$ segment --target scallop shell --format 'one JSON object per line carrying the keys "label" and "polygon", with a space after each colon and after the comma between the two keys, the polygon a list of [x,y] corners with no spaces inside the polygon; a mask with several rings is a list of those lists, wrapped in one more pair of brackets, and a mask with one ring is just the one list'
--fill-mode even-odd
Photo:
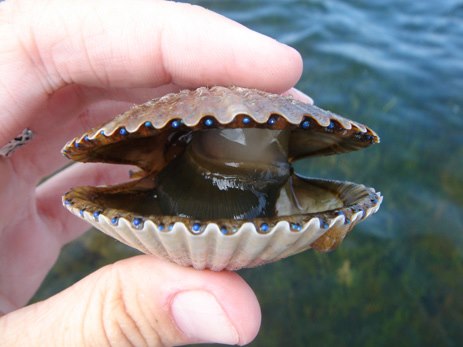
{"label": "scallop shell", "polygon": [[[256,218],[252,220],[199,220],[176,216],[142,215],[121,209],[105,208],[107,202],[103,197],[109,192],[143,187],[145,178],[149,175],[154,175],[169,163],[169,159],[160,155],[148,159],[134,150],[122,146],[128,137],[132,139],[166,138],[180,126],[194,131],[209,127],[207,120],[214,126],[231,128],[250,127],[281,129],[294,129],[295,139],[289,154],[290,160],[312,155],[340,153],[365,147],[380,140],[376,133],[364,125],[290,98],[238,87],[213,87],[171,94],[135,107],[102,126],[91,130],[68,143],[62,151],[70,159],[82,161],[99,161],[136,164],[144,171],[138,180],[114,187],[84,187],[74,188],[63,196],[64,206],[73,213],[114,238],[147,254],[152,254],[185,266],[192,266],[197,269],[236,270],[245,267],[253,267],[278,260],[311,248],[321,251],[334,249],[355,225],[377,211],[383,199],[374,189],[356,183],[310,179],[296,175],[292,177],[295,187],[302,187],[308,182],[327,191],[333,191],[334,200],[332,208],[320,211],[305,207],[304,213],[292,213],[269,218]],[[284,210],[289,198],[283,194],[278,200],[279,208]],[[124,157],[113,155],[114,147],[124,153]],[[157,142],[150,150],[157,150],[162,146]],[[311,132],[302,133],[310,127]]]}

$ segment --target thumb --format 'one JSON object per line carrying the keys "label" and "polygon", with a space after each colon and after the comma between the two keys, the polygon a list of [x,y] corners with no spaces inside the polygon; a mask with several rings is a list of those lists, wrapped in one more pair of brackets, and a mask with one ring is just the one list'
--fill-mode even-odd
{"label": "thumb", "polygon": [[149,256],[139,256],[118,262],[100,269],[69,288],[45,301],[34,304],[3,316],[0,320],[0,336],[6,345],[23,346],[169,346],[203,342],[211,342],[229,344],[245,344],[250,342],[256,335],[260,325],[260,310],[255,296],[251,289],[237,274],[229,272],[216,273],[209,271],[199,271],[170,264]]}

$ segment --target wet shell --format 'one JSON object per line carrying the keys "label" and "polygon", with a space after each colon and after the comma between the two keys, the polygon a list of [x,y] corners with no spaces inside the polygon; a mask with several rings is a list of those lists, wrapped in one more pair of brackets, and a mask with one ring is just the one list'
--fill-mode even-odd
{"label": "wet shell", "polygon": [[[132,164],[141,168],[136,180],[113,187],[75,187],[63,196],[63,203],[70,211],[109,235],[145,253],[160,256],[182,265],[199,269],[232,270],[264,264],[313,248],[322,251],[330,250],[337,246],[356,224],[378,210],[383,197],[373,189],[356,183],[308,178],[292,173],[275,197],[274,215],[266,212],[251,218],[209,217],[205,211],[200,217],[179,213],[160,213],[157,200],[159,180],[165,170],[176,161],[181,161],[191,142],[192,135],[212,129],[258,129],[276,131],[287,134],[287,159],[289,163],[297,159],[315,155],[337,154],[366,147],[380,141],[375,132],[365,126],[314,106],[302,103],[291,98],[238,87],[212,87],[171,94],[134,107],[103,126],[91,130],[69,142],[62,151],[70,159],[85,162],[102,162]],[[240,185],[238,190],[245,190],[246,185]],[[247,201],[240,201],[237,205],[245,205]],[[204,207],[198,202],[198,209]]]}

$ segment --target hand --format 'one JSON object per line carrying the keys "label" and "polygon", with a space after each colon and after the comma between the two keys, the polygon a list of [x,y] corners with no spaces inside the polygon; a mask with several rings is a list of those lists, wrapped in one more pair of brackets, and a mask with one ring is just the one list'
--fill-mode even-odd
{"label": "hand", "polygon": [[[177,90],[205,85],[241,85],[279,93],[289,90],[301,76],[302,60],[296,51],[221,16],[196,6],[145,0],[8,0],[0,3],[0,148],[27,127],[34,131],[35,138],[8,158],[0,157],[0,311],[5,314],[0,320],[0,335],[4,344],[33,346],[72,345],[120,346],[127,345],[178,345],[202,341],[245,345],[254,338],[260,326],[260,310],[255,296],[247,284],[235,273],[203,271],[180,267],[149,256],[140,256],[124,260],[98,270],[66,290],[45,301],[21,308],[32,296],[57,258],[62,245],[77,237],[89,227],[61,207],[61,196],[70,186],[112,184],[127,178],[127,168],[97,164],[75,164],[36,186],[42,179],[62,169],[68,162],[60,155],[60,149],[67,140],[137,103]],[[300,100],[309,99],[292,90]]]}

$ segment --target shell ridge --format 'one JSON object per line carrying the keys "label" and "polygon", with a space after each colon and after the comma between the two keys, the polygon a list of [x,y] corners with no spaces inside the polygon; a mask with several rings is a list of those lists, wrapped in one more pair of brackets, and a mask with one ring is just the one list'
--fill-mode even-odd
{"label": "shell ridge", "polygon": [[257,239],[259,239],[259,234],[256,225],[253,223],[248,221],[243,223],[238,230],[234,235],[226,236],[225,237],[233,236],[236,240],[236,247],[230,255],[230,259],[233,259],[226,269],[235,270],[240,268],[249,266],[254,260],[256,256],[256,253],[259,253],[259,248],[263,246],[261,242],[256,242]]}
{"label": "shell ridge", "polygon": [[137,235],[143,245],[149,250],[149,254],[157,254],[164,257],[170,256],[163,242],[162,233],[159,229],[157,224],[150,220],[146,220],[143,228]]}

